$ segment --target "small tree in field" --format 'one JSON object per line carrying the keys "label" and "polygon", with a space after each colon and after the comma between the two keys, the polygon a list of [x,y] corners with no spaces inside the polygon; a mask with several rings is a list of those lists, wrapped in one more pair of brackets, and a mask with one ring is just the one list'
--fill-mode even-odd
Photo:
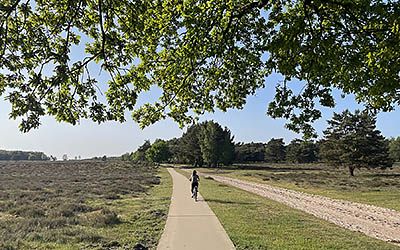
{"label": "small tree in field", "polygon": [[387,140],[382,136],[380,131],[376,129],[376,118],[370,115],[366,112],[356,111],[353,115],[350,111],[346,110],[340,114],[334,113],[332,119],[328,121],[329,127],[324,132],[324,138],[321,144],[320,154],[324,161],[333,165],[348,166],[350,175],[354,177],[354,170],[357,168],[385,168],[391,166],[391,162],[389,157],[388,144]]}

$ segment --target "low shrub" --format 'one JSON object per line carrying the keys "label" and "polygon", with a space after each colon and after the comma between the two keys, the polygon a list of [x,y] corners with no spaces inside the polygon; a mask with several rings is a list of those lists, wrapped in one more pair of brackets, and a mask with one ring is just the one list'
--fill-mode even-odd
{"label": "low shrub", "polygon": [[121,223],[121,221],[117,214],[117,213],[106,208],[101,208],[103,209],[98,210],[88,213],[83,216],[82,221],[83,224],[95,227],[102,227],[115,225]]}

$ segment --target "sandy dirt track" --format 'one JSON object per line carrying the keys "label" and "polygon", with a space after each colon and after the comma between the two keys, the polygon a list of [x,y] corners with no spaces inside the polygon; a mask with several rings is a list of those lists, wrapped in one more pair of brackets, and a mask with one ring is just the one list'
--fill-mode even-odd
{"label": "sandy dirt track", "polygon": [[389,242],[400,246],[400,212],[393,210],[370,205],[329,198],[323,196],[308,194],[296,191],[275,187],[269,185],[256,183],[220,176],[206,174],[215,180],[222,183],[234,186],[284,204],[311,214],[319,218],[321,218],[348,229],[355,231],[361,232],[369,236]]}

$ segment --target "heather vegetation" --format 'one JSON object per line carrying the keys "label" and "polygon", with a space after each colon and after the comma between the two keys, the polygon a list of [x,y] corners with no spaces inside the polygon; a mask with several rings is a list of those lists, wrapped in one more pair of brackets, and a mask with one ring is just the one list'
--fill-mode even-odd
{"label": "heather vegetation", "polygon": [[0,163],[0,249],[44,249],[55,248],[78,249],[90,248],[97,249],[109,249],[116,248],[133,249],[140,246],[153,247],[157,244],[164,225],[171,193],[171,184],[168,174],[163,170],[151,166],[135,165],[129,162],[115,161],[68,161],[64,162],[17,162]]}

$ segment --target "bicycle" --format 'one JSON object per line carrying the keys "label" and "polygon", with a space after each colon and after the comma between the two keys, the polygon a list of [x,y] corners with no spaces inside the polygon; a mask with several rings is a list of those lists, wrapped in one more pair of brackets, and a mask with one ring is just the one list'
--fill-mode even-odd
{"label": "bicycle", "polygon": [[198,192],[198,188],[196,185],[193,190],[193,195],[192,196],[197,203],[198,199],[197,201]]}

